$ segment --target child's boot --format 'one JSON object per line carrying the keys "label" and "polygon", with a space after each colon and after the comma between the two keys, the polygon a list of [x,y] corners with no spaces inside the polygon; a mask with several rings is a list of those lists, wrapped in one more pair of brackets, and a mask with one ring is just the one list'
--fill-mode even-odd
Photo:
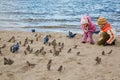
{"label": "child's boot", "polygon": [[84,32],[82,40],[82,43],[86,43],[87,41],[87,33]]}

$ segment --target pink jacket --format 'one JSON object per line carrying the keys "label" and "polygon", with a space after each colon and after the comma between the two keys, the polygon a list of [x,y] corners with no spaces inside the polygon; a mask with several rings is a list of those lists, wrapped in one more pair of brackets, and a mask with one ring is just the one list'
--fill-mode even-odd
{"label": "pink jacket", "polygon": [[[89,24],[88,29],[88,31],[93,32],[97,31],[96,30],[96,26],[92,21],[90,16],[85,16],[81,19],[87,19]],[[81,28],[84,32],[85,28],[85,27],[81,25]]]}

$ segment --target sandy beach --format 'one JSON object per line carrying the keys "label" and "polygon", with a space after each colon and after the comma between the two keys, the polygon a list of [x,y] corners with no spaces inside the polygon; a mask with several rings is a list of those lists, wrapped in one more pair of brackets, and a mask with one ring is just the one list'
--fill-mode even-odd
{"label": "sandy beach", "polygon": [[[68,35],[64,33],[50,32],[39,32],[31,33],[33,32],[13,31],[0,31],[0,80],[120,80],[120,36],[117,36],[117,38],[116,45],[112,46],[98,46],[97,43],[98,39],[98,35],[96,34],[93,35],[95,42],[94,46],[89,43],[83,44],[81,42],[82,35],[81,34],[77,34],[74,38],[69,39],[71,38],[65,37]],[[20,47],[17,52],[13,53],[10,51],[11,46],[17,43],[17,41],[20,45]],[[43,40],[46,35],[50,36],[49,37],[49,41],[47,44],[43,44]],[[5,57],[9,61],[5,65]],[[97,57],[102,60],[96,61]],[[12,63],[10,65],[9,60],[10,61],[11,59]]]}

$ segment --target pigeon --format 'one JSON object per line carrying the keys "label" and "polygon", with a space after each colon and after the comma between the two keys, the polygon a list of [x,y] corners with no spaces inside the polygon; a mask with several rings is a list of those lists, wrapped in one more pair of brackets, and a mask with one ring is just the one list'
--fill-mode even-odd
{"label": "pigeon", "polygon": [[66,52],[69,53],[70,53],[72,49],[71,48]]}
{"label": "pigeon", "polygon": [[33,52],[33,48],[30,48],[32,49],[28,52],[31,53]]}
{"label": "pigeon", "polygon": [[30,30],[33,32],[35,32],[35,29]]}
{"label": "pigeon", "polygon": [[50,50],[50,53],[52,53],[52,50]]}
{"label": "pigeon", "polygon": [[46,44],[49,40],[49,38],[47,34],[44,39],[44,44]]}
{"label": "pigeon", "polygon": [[110,54],[112,53],[112,50],[111,50],[107,53]]}
{"label": "pigeon", "polygon": [[54,47],[55,46],[57,45],[56,40],[55,38],[51,43]]}
{"label": "pigeon", "polygon": [[48,36],[51,38],[52,36],[49,34]]}
{"label": "pigeon", "polygon": [[51,43],[49,41],[49,46],[51,46]]}
{"label": "pigeon", "polygon": [[26,46],[27,44],[28,43],[24,42],[23,46]]}
{"label": "pigeon", "polygon": [[64,46],[64,43],[62,43],[62,46]]}
{"label": "pigeon", "polygon": [[97,57],[95,58],[97,59],[95,59],[97,63],[95,64],[100,64],[101,62],[101,58]]}
{"label": "pigeon", "polygon": [[61,49],[65,48],[64,47],[64,43],[62,43],[62,45]]}
{"label": "pigeon", "polygon": [[51,64],[52,62],[51,58],[48,62],[48,64]]}
{"label": "pigeon", "polygon": [[40,52],[40,50],[36,50],[34,53],[37,57]]}
{"label": "pigeon", "polygon": [[48,70],[50,70],[52,61],[51,58],[48,62],[47,67]]}
{"label": "pigeon", "polygon": [[58,56],[60,52],[59,51],[55,51],[53,55],[56,56]]}
{"label": "pigeon", "polygon": [[42,55],[45,56],[46,52],[44,52],[46,51],[42,52]]}
{"label": "pigeon", "polygon": [[25,43],[28,44],[28,37],[25,39]]}
{"label": "pigeon", "polygon": [[97,34],[101,31],[99,30],[98,30],[94,32],[93,33]]}
{"label": "pigeon", "polygon": [[0,55],[2,55],[2,52],[0,48]]}
{"label": "pigeon", "polygon": [[69,30],[68,35],[67,37],[72,38],[74,38],[76,34],[77,33],[73,33],[70,31]]}
{"label": "pigeon", "polygon": [[30,51],[30,46],[28,45],[26,49],[28,51]]}
{"label": "pigeon", "polygon": [[39,36],[37,35],[39,34],[35,34],[35,37]]}
{"label": "pigeon", "polygon": [[36,41],[38,41],[38,37],[36,37]]}
{"label": "pigeon", "polygon": [[78,55],[80,55],[80,52],[75,53]]}
{"label": "pigeon", "polygon": [[49,72],[50,71],[51,65],[52,64],[47,64],[47,68]]}
{"label": "pigeon", "polygon": [[6,44],[2,44],[4,45],[0,48],[5,48],[6,46]]}
{"label": "pigeon", "polygon": [[10,39],[10,40],[7,41],[10,42],[15,41],[15,37],[13,35]]}
{"label": "pigeon", "polygon": [[59,52],[61,52],[62,48],[59,48]]}
{"label": "pigeon", "polygon": [[8,59],[4,57],[4,65],[11,65],[15,62],[13,60],[9,59]]}
{"label": "pigeon", "polygon": [[76,49],[78,45],[76,45],[75,44],[74,49]]}
{"label": "pigeon", "polygon": [[40,50],[40,54],[44,49],[44,47],[43,46]]}
{"label": "pigeon", "polygon": [[60,46],[61,44],[59,41],[58,45]]}
{"label": "pigeon", "polygon": [[33,64],[28,61],[26,62],[28,66],[33,68],[36,64]]}
{"label": "pigeon", "polygon": [[58,69],[59,72],[61,72],[63,67],[62,64]]}
{"label": "pigeon", "polygon": [[106,52],[102,51],[102,55],[105,55],[105,53]]}
{"label": "pigeon", "polygon": [[12,52],[14,53],[18,51],[20,47],[18,42],[17,44],[13,45],[12,48]]}
{"label": "pigeon", "polygon": [[19,44],[21,44],[21,41],[19,41]]}
{"label": "pigeon", "polygon": [[33,40],[30,40],[31,44],[33,44]]}
{"label": "pigeon", "polygon": [[27,53],[28,52],[24,51],[24,54],[27,55]]}
{"label": "pigeon", "polygon": [[24,42],[23,46],[26,46],[28,43],[28,37],[27,37]]}

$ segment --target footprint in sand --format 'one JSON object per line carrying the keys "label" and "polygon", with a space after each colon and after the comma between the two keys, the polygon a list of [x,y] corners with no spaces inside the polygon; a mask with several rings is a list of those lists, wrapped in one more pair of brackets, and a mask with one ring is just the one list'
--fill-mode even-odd
{"label": "footprint in sand", "polygon": [[14,75],[15,74],[9,73],[5,74],[7,75],[8,78],[9,76],[9,80],[15,80]]}
{"label": "footprint in sand", "polygon": [[77,61],[77,59],[75,58],[71,58],[73,57],[69,58],[65,61],[64,62],[64,63],[68,63],[73,61]]}
{"label": "footprint in sand", "polygon": [[29,70],[29,67],[27,66],[23,66],[20,70],[20,72],[24,73]]}
{"label": "footprint in sand", "polygon": [[20,72],[24,73],[29,70],[35,67],[36,64],[31,64],[31,63],[27,61],[27,63],[26,61],[27,65],[22,67],[21,69],[20,67]]}
{"label": "footprint in sand", "polygon": [[3,73],[0,73],[1,76]]}

